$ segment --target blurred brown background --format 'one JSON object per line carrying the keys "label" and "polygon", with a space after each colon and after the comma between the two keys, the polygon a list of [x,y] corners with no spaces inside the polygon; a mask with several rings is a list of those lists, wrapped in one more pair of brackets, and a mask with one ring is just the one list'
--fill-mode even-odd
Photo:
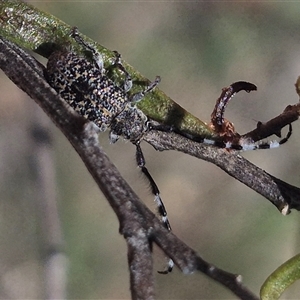
{"label": "blurred brown background", "polygon": [[[118,50],[126,61],[151,80],[158,74],[163,78],[159,87],[181,105],[203,120],[208,121],[215,102],[223,87],[239,80],[251,81],[258,86],[258,91],[250,94],[240,93],[233,99],[225,116],[234,123],[240,134],[253,129],[258,121],[266,121],[282,112],[285,107],[298,101],[293,85],[300,74],[300,3],[192,2],[145,2],[141,1],[75,2],[28,1],[42,10],[53,14],[111,50]],[[282,216],[268,201],[230,177],[213,165],[177,152],[157,152],[144,142],[143,147],[148,169],[158,183],[174,232],[208,261],[227,271],[243,275],[244,284],[257,294],[263,281],[277,266],[300,251],[299,234],[299,214],[295,210],[287,217]],[[9,299],[42,298],[43,292],[41,247],[43,240],[41,236],[34,181],[38,171],[35,167],[35,154],[32,150],[30,128],[36,120],[47,122],[47,116],[21,91],[1,73],[0,141],[0,297]],[[55,190],[69,264],[67,288],[69,299],[126,299],[130,298],[126,243],[118,233],[118,222],[112,210],[71,146],[54,125],[50,124],[49,129],[54,138],[53,165],[56,175]],[[183,275],[176,269],[168,276],[156,275],[157,299],[234,299],[233,295],[201,274]],[[242,153],[246,158],[273,175],[299,187],[299,138],[300,126],[295,122],[293,135],[288,143],[276,150],[265,150]],[[107,132],[98,136],[108,155],[141,198],[151,209],[155,209],[154,201],[147,183],[135,165],[134,146],[121,140],[116,145],[109,145]],[[300,285],[296,283],[285,295],[285,299],[295,299],[299,297]],[[154,247],[155,269],[160,270],[165,262],[162,254]]]}

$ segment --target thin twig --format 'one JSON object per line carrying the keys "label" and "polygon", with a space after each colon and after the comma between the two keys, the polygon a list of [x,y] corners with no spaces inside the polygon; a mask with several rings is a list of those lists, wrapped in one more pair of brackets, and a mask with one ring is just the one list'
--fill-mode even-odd
{"label": "thin twig", "polygon": [[260,194],[273,203],[277,207],[279,211],[285,214],[289,213],[291,208],[292,209],[300,210],[300,189],[276,178],[253,164],[243,157],[239,155],[236,150],[229,150],[199,143],[190,140],[174,133],[167,133],[153,130],[147,133],[144,140],[151,144],[156,149],[161,151],[166,150],[176,150],[210,162],[216,165],[233,177]]}
{"label": "thin twig", "polygon": [[298,104],[287,106],[283,112],[281,114],[265,123],[260,122],[257,124],[257,128],[243,135],[243,137],[247,138],[247,137],[252,139],[254,141],[258,141],[275,134],[280,137],[281,137],[281,129],[295,121],[298,120],[300,113],[300,103],[296,103]]}

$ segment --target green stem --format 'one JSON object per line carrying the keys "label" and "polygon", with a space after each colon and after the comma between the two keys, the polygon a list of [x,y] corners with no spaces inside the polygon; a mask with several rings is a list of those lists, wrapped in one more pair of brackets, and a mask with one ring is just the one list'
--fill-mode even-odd
{"label": "green stem", "polygon": [[297,280],[300,280],[300,253],[283,264],[278,268],[268,277],[264,283],[261,288],[260,295],[262,300],[277,300],[286,289]]}
{"label": "green stem", "polygon": [[[70,45],[75,51],[79,51],[78,46],[74,40],[70,38],[71,26],[63,22],[50,14],[45,13],[26,3],[19,1],[5,0],[7,1],[0,1],[0,34],[20,46],[26,49],[31,50],[47,58],[54,49],[54,45],[63,46]],[[171,125],[178,130],[196,136],[211,138],[217,137],[214,131],[203,122],[188,112],[157,88],[154,92],[147,96],[136,105],[150,118],[163,124]],[[109,50],[88,38],[83,36],[84,40],[91,44],[92,46],[97,48],[102,55],[106,65],[108,65],[110,59],[114,56],[113,52]],[[131,75],[134,81],[141,82],[149,81],[130,66],[124,62],[125,67]],[[135,83],[133,92],[141,87]]]}

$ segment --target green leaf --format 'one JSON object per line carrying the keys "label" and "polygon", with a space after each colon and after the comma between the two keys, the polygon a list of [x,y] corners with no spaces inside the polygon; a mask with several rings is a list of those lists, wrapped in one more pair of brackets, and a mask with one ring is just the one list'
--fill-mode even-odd
{"label": "green leaf", "polygon": [[274,271],[266,280],[262,286],[260,291],[260,295],[262,300],[274,300],[278,299],[287,288],[296,281],[300,279],[300,253],[287,261]]}

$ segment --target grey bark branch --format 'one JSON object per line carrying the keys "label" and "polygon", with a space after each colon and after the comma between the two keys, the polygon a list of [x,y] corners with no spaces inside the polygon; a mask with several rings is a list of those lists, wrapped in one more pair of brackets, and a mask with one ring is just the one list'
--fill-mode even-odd
{"label": "grey bark branch", "polygon": [[215,164],[231,176],[243,183],[266,198],[277,207],[279,211],[286,215],[292,209],[300,210],[300,189],[285,182],[269,174],[238,154],[237,150],[230,150],[214,147],[189,140],[176,134],[157,131],[154,130],[147,133],[144,140],[151,144],[156,149],[161,151],[168,150],[175,150],[180,151]]}
{"label": "grey bark branch", "polygon": [[[86,166],[113,208],[117,215],[120,222],[120,231],[128,241],[129,255],[129,259],[133,268],[130,267],[132,299],[154,299],[154,279],[152,269],[152,259],[149,260],[150,246],[148,239],[148,227],[140,210],[142,205],[138,198],[120,175],[117,169],[110,162],[108,158],[98,143],[97,129],[94,125],[76,114],[56,93],[48,84],[43,77],[43,66],[38,63],[29,55],[15,45],[9,42],[4,39],[0,39],[0,67],[13,82],[35,100],[50,117],[54,123],[58,126],[68,139],[82,158]],[[138,285],[140,277],[143,277],[143,284]],[[155,218],[153,214],[149,211],[151,214],[151,219]],[[150,271],[144,272],[145,268]],[[143,205],[143,210],[147,210]]]}
{"label": "grey bark branch", "polygon": [[[24,51],[4,39],[0,39],[0,66],[10,79],[38,103],[65,135],[79,154],[101,190],[104,194],[118,217],[120,224],[120,231],[127,241],[129,266],[131,282],[132,299],[154,299],[154,281],[151,251],[151,241],[155,242],[166,254],[172,258],[177,266],[185,273],[200,271],[216,281],[222,284],[236,295],[242,299],[259,299],[241,284],[240,277],[222,270],[205,261],[190,248],[177,238],[174,234],[167,231],[151,211],[143,204],[121,176],[116,168],[110,161],[99,145],[97,133],[95,126],[76,114],[56,93],[45,80],[43,74],[43,67]],[[269,199],[280,209],[285,208],[287,203],[293,208],[298,208],[299,189],[294,187],[294,202],[288,202],[287,196],[282,195],[273,177],[252,165],[236,153],[195,143],[175,134],[150,131],[144,138],[159,150],[175,149],[214,163],[232,176],[243,182]],[[261,189],[269,184],[271,196],[264,195]],[[257,172],[261,172],[264,179],[263,184],[256,180]],[[247,169],[247,179],[240,180],[246,169],[239,167],[243,164]],[[279,183],[286,187],[285,182]]]}

